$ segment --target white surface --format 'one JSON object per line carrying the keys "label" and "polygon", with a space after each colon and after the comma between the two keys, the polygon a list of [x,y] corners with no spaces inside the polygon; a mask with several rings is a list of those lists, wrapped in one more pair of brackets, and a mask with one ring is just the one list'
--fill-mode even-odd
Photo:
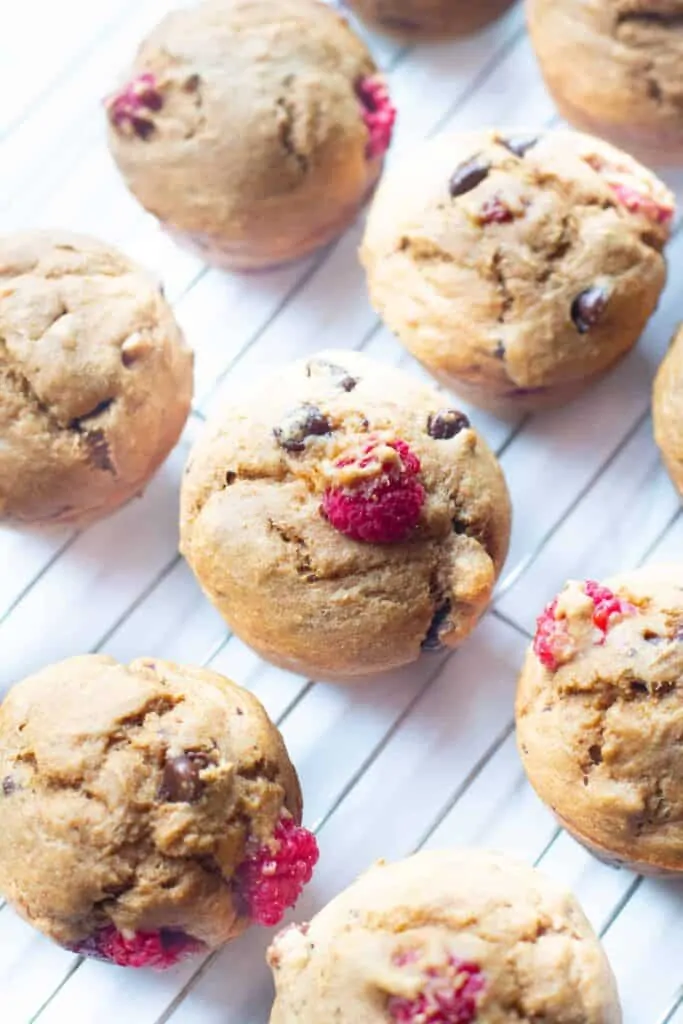
{"label": "white surface", "polygon": [[[595,576],[651,558],[679,558],[683,547],[683,517],[653,445],[648,411],[652,373],[683,310],[680,294],[683,237],[671,246],[672,266],[668,291],[640,346],[614,373],[567,410],[508,424],[475,412],[474,420],[501,454],[516,506],[512,549],[496,609],[458,654],[429,660],[353,691],[315,685],[265,665],[226,631],[177,555],[177,493],[183,459],[201,420],[193,416],[183,443],[142,499],[84,534],[59,529],[45,535],[0,531],[0,690],[39,665],[70,654],[103,649],[124,660],[145,653],[212,665],[252,688],[279,722],[302,778],[308,824],[318,830],[322,851],[321,867],[296,914],[305,918],[377,856],[400,857],[421,845],[492,844],[531,859],[575,890],[604,939],[622,990],[626,1024],[683,1024],[683,901],[676,885],[640,880],[594,861],[555,826],[524,780],[511,733],[515,676],[534,616],[567,575]],[[258,367],[331,345],[361,348],[391,362],[410,362],[370,311],[355,254],[360,225],[329,250],[301,264],[258,277],[232,277],[208,269],[173,245],[127,195],[106,154],[100,98],[111,86],[144,30],[171,6],[169,0],[21,1],[0,37],[0,223],[3,229],[56,225],[88,230],[116,243],[158,271],[197,352],[197,407],[208,410]],[[213,957],[161,976],[82,962],[41,939],[6,907],[0,910],[0,1021],[4,1024],[266,1024],[271,991],[262,956],[269,934],[257,930]],[[543,126],[553,122],[555,112],[541,84],[517,8],[485,34],[460,43],[404,50],[373,39],[401,112],[396,152],[437,129],[492,123]]]}

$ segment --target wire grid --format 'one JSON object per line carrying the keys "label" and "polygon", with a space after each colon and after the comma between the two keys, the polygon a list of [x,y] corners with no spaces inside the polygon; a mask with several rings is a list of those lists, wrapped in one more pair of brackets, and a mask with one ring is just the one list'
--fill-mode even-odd
{"label": "wire grid", "polygon": [[[306,800],[306,821],[318,834],[322,856],[317,876],[296,910],[297,919],[307,918],[377,857],[398,858],[422,847],[478,843],[524,856],[575,890],[604,942],[618,979],[627,1024],[683,1024],[683,903],[678,886],[607,867],[589,856],[557,826],[526,783],[515,750],[512,713],[515,677],[538,610],[568,576],[599,576],[642,562],[677,558],[683,547],[683,517],[652,440],[649,412],[651,378],[680,314],[677,292],[683,265],[683,239],[678,232],[670,245],[670,285],[638,348],[612,373],[567,410],[505,422],[474,410],[472,417],[498,453],[511,488],[515,512],[511,552],[492,611],[460,652],[430,658],[351,690],[319,685],[267,665],[226,630],[177,554],[177,490],[187,450],[207,414],[262,368],[330,346],[355,348],[421,375],[370,310],[355,252],[363,224],[354,225],[335,245],[301,263],[259,276],[230,276],[208,268],[173,245],[127,194],[107,156],[99,98],[110,89],[142,34],[173,5],[172,0],[62,0],[60,5],[24,0],[0,38],[0,222],[4,231],[34,226],[64,226],[101,235],[157,271],[197,354],[195,407],[184,438],[144,497],[84,533],[58,527],[43,533],[0,531],[0,691],[43,664],[76,653],[102,650],[124,661],[145,653],[214,667],[254,690],[280,726],[300,774]],[[263,956],[270,935],[256,928],[228,948],[160,975],[117,969],[68,954],[36,934],[6,906],[0,906],[0,1021],[4,1024],[266,1024],[273,993]],[[535,65],[519,5],[477,37],[433,47],[400,47],[370,36],[371,47],[389,76],[400,116],[392,160],[420,138],[448,128],[553,126],[558,121]],[[667,176],[680,195],[683,176]]]}

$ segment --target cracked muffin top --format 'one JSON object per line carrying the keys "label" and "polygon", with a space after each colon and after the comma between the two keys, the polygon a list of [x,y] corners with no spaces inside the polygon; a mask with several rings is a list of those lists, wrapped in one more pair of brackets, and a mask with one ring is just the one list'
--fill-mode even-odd
{"label": "cracked muffin top", "polygon": [[68,522],[81,525],[111,511],[142,490],[146,482],[174,446],[186,421],[192,393],[192,356],[156,281],[122,254],[95,239],[59,231],[0,236],[0,516],[29,523]]}
{"label": "cracked muffin top", "polygon": [[655,566],[622,574],[603,585],[593,582],[569,582],[539,618],[537,632],[520,677],[517,704],[517,730],[522,759],[533,787],[579,841],[608,860],[624,863],[646,873],[683,872],[683,800],[679,782],[683,766],[683,703],[681,699],[683,671],[683,572],[680,566]]}
{"label": "cracked muffin top", "polygon": [[404,373],[352,352],[331,351],[294,363],[230,402],[201,437],[190,457],[182,490],[181,549],[202,586],[237,634],[269,660],[316,678],[343,678],[376,672],[413,661],[422,650],[456,645],[470,632],[487,604],[507,551],[511,512],[506,486],[496,459],[462,413],[448,406],[447,398]]}
{"label": "cracked muffin top", "polygon": [[683,59],[683,0],[527,0],[527,13],[532,40],[548,85],[565,117],[572,123],[612,139],[630,152],[643,153],[644,158],[680,159],[683,148],[683,80],[680,70]]}
{"label": "cracked muffin top", "polygon": [[302,794],[280,735],[255,697],[216,673],[144,657],[125,667],[106,656],[82,656],[56,664],[14,686],[0,708],[0,890],[28,921],[67,948],[126,966],[168,967],[181,956],[223,943],[242,932],[250,923],[277,924],[285,908],[295,902],[318,857],[314,838],[300,826]]}
{"label": "cracked muffin top", "polygon": [[379,189],[370,214],[361,253],[372,302],[389,327],[429,370],[481,406],[521,408],[562,401],[625,354],[635,343],[657,303],[667,272],[662,252],[674,216],[674,197],[655,176],[617,149],[589,136],[563,131],[542,134],[482,131],[436,138],[389,172]]}
{"label": "cracked muffin top", "polygon": [[169,14],[142,44],[135,59],[130,82],[107,102],[112,153],[130,188],[142,204],[164,222],[209,247],[214,244],[276,260],[291,257],[339,218],[350,219],[376,178],[390,140],[394,116],[370,53],[334,8],[318,0],[209,0]]}
{"label": "cracked muffin top", "polygon": [[574,897],[538,872],[517,860],[480,850],[425,851],[398,863],[376,865],[314,917],[309,925],[287,929],[277,937],[268,954],[278,990],[270,1024],[424,1024],[517,1024],[536,1021],[546,1024],[619,1024],[621,1017],[614,979],[602,949]]}

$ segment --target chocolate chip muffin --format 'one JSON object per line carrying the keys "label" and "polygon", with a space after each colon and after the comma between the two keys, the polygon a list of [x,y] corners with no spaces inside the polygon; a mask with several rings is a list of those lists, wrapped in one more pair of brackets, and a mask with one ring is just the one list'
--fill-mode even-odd
{"label": "chocolate chip muffin", "polygon": [[316,839],[300,826],[302,806],[298,781],[280,736],[256,698],[217,673],[145,657],[125,667],[106,656],[82,656],[56,664],[14,686],[0,708],[0,890],[24,918],[51,938],[76,952],[125,966],[165,968],[185,956],[226,943],[254,922],[272,926],[297,899],[317,860]]}
{"label": "chocolate chip muffin", "polygon": [[596,139],[567,131],[515,134],[498,130],[437,137],[387,175],[373,204],[361,253],[373,305],[407,348],[439,379],[477,404],[499,412],[529,410],[566,401],[619,360],[634,345],[656,305],[667,275],[663,251],[674,213],[674,197],[656,177],[625,154]]}
{"label": "chocolate chip muffin", "polygon": [[130,188],[141,203],[208,261],[229,268],[258,268],[303,256],[335,238],[354,218],[377,179],[391,136],[395,113],[384,84],[367,49],[337,12],[320,0],[207,0],[199,5],[169,14],[141,45],[127,85],[107,100],[111,150]]}
{"label": "chocolate chip muffin", "polygon": [[478,30],[497,17],[510,6],[511,0],[455,0],[346,0],[346,4],[362,18],[378,30],[407,40],[430,39],[437,40],[445,36],[466,34]]}
{"label": "chocolate chip muffin", "polygon": [[181,549],[202,586],[235,633],[270,661],[313,678],[349,678],[377,672],[413,661],[422,651],[456,645],[470,632],[487,605],[507,551],[510,526],[509,498],[498,462],[463,414],[449,407],[444,396],[395,369],[383,366],[354,352],[331,351],[291,365],[234,399],[207,429],[190,456],[182,491]]}
{"label": "chocolate chip muffin", "polygon": [[605,137],[647,161],[679,163],[683,155],[683,80],[680,70],[683,59],[683,0],[526,0],[529,29],[546,83],[562,115],[575,126]]}
{"label": "chocolate chip muffin", "polygon": [[574,837],[600,857],[648,874],[683,873],[683,798],[679,782],[683,768],[683,567],[657,566],[626,573],[604,584],[570,582],[539,617],[537,632],[520,677],[517,704],[517,730],[522,759],[532,785]]}
{"label": "chocolate chip muffin", "polygon": [[679,492],[683,493],[683,324],[678,330],[659,369],[655,380],[653,399],[653,417],[655,438],[672,480]]}
{"label": "chocolate chip muffin", "polygon": [[125,256],[98,240],[55,230],[0,237],[0,517],[27,523],[87,523],[112,511],[140,492],[178,440],[190,409],[193,358],[157,282]]}
{"label": "chocolate chip muffin", "polygon": [[472,1024],[476,1021],[498,1024],[538,1021],[547,1024],[619,1024],[621,1016],[613,975],[596,937],[573,896],[527,865],[500,855],[477,850],[424,852],[392,865],[379,863],[327,906],[307,925],[284,930],[268,951],[278,992],[270,1024],[390,1024]]}

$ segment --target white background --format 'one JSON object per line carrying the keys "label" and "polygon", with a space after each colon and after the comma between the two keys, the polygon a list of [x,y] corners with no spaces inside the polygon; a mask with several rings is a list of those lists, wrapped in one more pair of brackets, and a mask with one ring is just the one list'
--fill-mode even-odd
{"label": "white background", "polygon": [[[0,35],[0,224],[3,231],[29,226],[60,226],[86,230],[110,240],[158,272],[197,353],[196,408],[183,441],[143,498],[83,534],[62,528],[44,534],[0,530],[0,689],[49,661],[85,651],[106,651],[125,661],[143,653],[210,665],[254,689],[280,724],[301,776],[306,800],[306,821],[320,836],[322,864],[296,915],[306,918],[377,856],[399,857],[422,845],[485,844],[515,851],[574,888],[605,944],[617,975],[628,1024],[683,1024],[683,900],[676,884],[642,880],[594,861],[560,831],[526,785],[516,754],[511,723],[515,677],[535,615],[568,575],[596,577],[646,560],[678,558],[683,542],[683,518],[652,441],[649,411],[651,376],[682,313],[683,237],[673,238],[669,287],[639,347],[615,372],[571,407],[539,417],[505,423],[475,412],[473,419],[497,450],[511,486],[515,512],[512,548],[495,607],[463,649],[351,690],[316,685],[267,666],[227,632],[177,555],[177,491],[184,458],[206,412],[260,366],[332,346],[360,348],[391,363],[410,363],[370,310],[356,256],[362,225],[309,261],[262,276],[238,277],[207,269],[172,244],[126,193],[107,155],[100,99],[113,85],[141,35],[171,6],[168,0],[18,0]],[[161,976],[82,961],[50,944],[5,908],[0,909],[0,1021],[4,1024],[266,1024],[272,992],[262,954],[270,936],[258,929],[219,953]],[[435,130],[491,124],[533,128],[557,123],[525,35],[521,9],[517,8],[477,38],[433,47],[402,48],[372,39],[377,58],[389,73],[400,114],[394,155]]]}

